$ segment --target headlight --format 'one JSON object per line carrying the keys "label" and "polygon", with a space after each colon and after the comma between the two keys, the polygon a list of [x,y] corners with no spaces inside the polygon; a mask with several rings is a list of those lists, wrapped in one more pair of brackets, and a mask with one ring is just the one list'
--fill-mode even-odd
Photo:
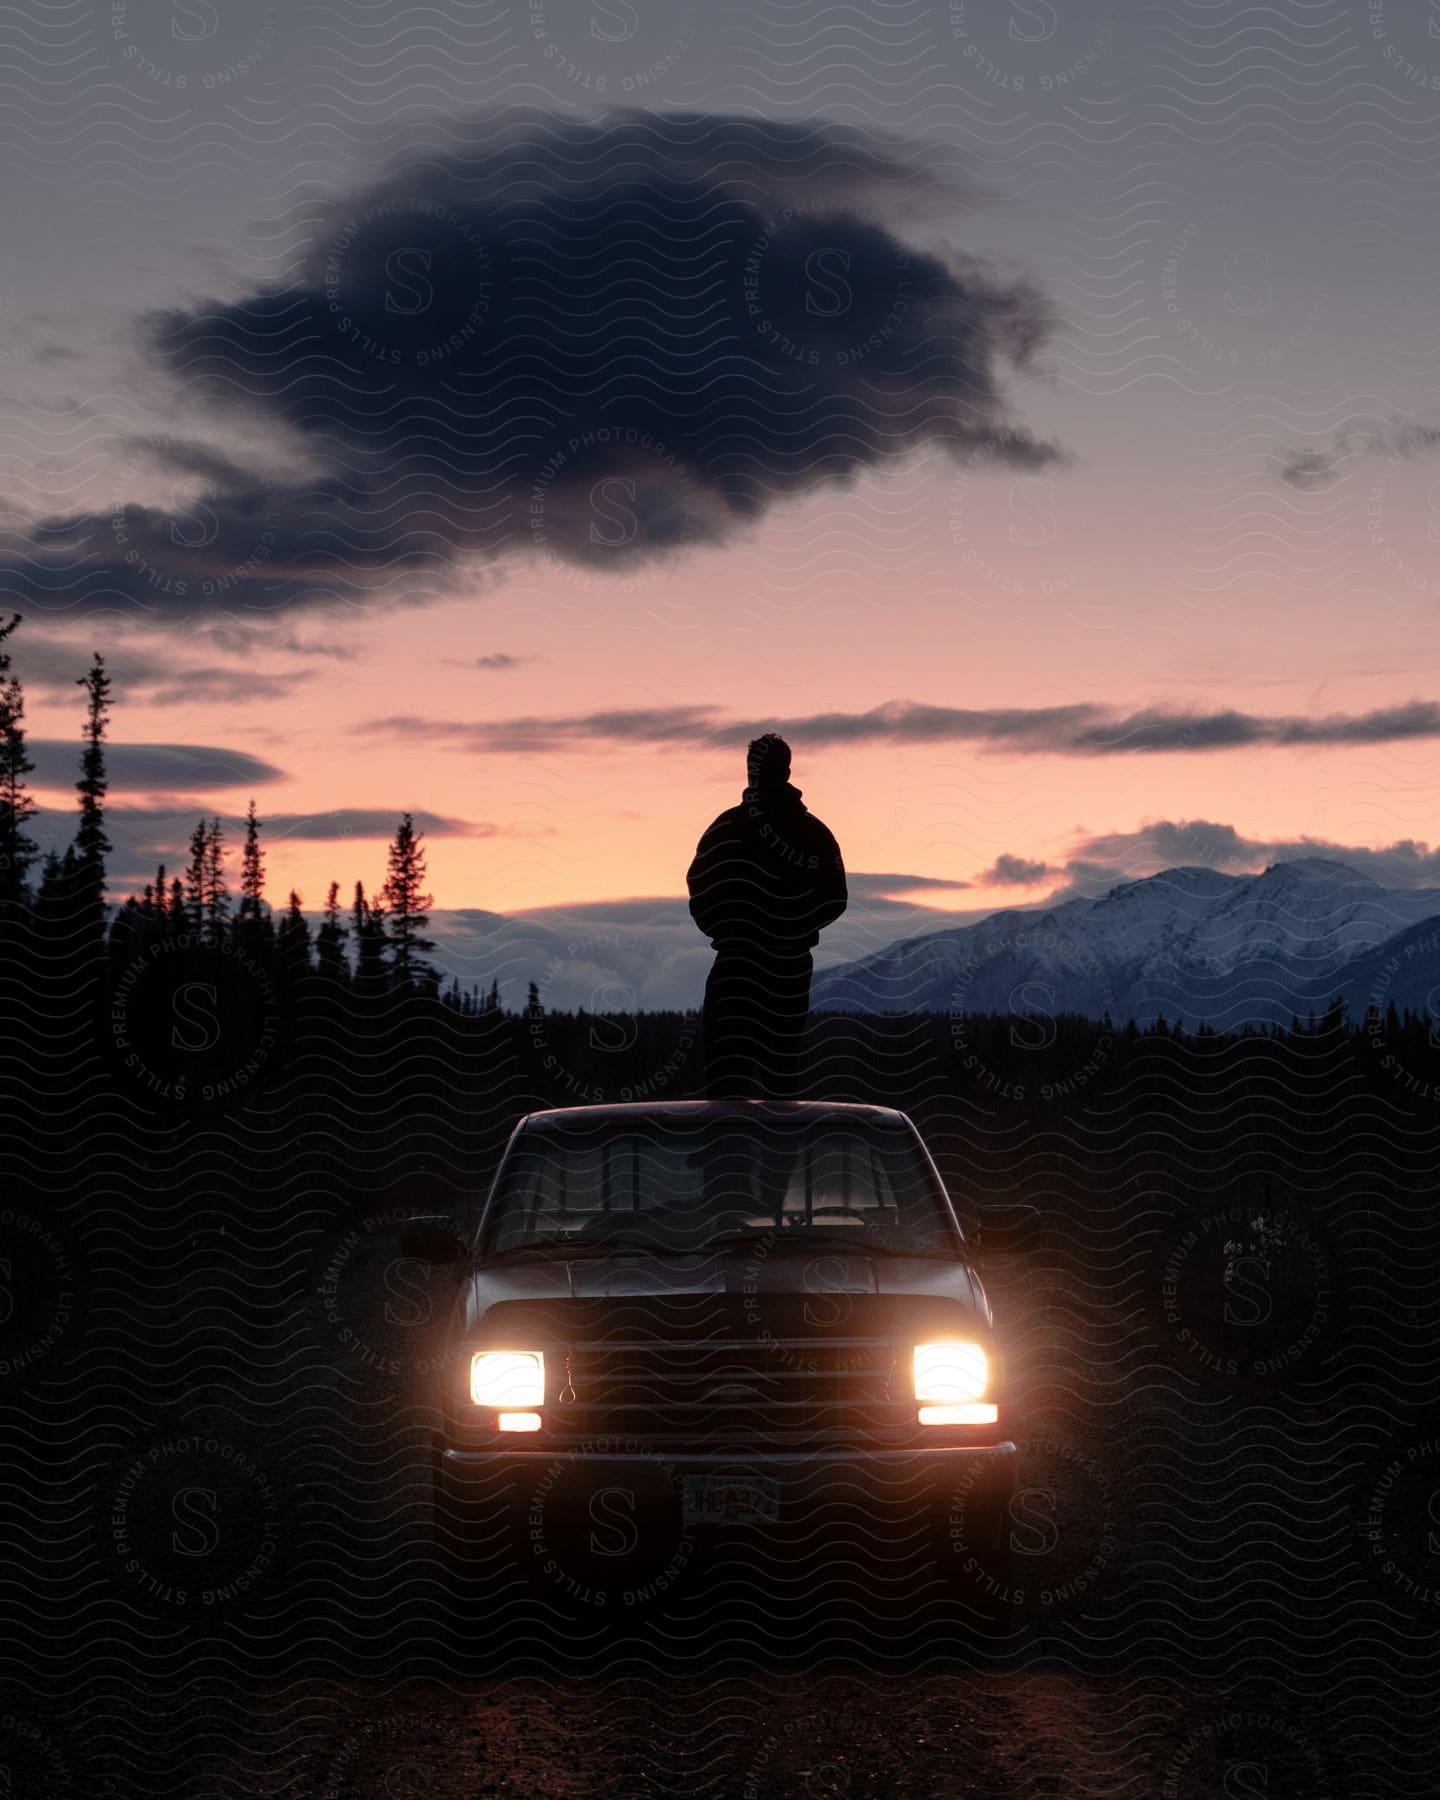
{"label": "headlight", "polygon": [[913,1359],[915,1396],[922,1404],[919,1417],[922,1424],[949,1425],[975,1425],[997,1423],[998,1409],[994,1401],[986,1399],[990,1376],[988,1359],[981,1345],[956,1340],[916,1346]]}
{"label": "headlight", "polygon": [[544,1354],[536,1351],[476,1352],[472,1357],[470,1369],[470,1398],[476,1405],[499,1409],[531,1410],[544,1404]]}
{"label": "headlight", "polygon": [[941,1342],[917,1346],[914,1352],[914,1386],[916,1399],[950,1404],[979,1400],[985,1395],[989,1378],[988,1360],[982,1346],[967,1342]]}

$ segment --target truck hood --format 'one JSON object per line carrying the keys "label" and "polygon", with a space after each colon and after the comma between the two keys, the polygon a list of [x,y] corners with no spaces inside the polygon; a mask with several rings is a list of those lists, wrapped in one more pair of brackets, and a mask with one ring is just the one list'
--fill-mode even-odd
{"label": "truck hood", "polygon": [[989,1327],[991,1311],[979,1280],[965,1262],[871,1254],[828,1247],[808,1254],[787,1251],[761,1256],[752,1251],[686,1256],[553,1256],[494,1265],[471,1272],[466,1279],[460,1303],[462,1329],[469,1330],[495,1305],[519,1302],[678,1300],[688,1296],[766,1297],[768,1313],[786,1294],[809,1298],[829,1294],[906,1297],[960,1305]]}

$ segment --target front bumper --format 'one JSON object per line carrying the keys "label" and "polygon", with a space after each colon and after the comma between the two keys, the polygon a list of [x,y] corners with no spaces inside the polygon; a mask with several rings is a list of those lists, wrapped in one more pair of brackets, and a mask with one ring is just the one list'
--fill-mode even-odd
{"label": "front bumper", "polygon": [[520,1450],[461,1448],[441,1442],[436,1447],[437,1498],[454,1506],[503,1504],[515,1515],[585,1516],[600,1495],[621,1495],[631,1513],[662,1521],[692,1521],[696,1479],[718,1478],[762,1484],[779,1504],[774,1524],[803,1532],[819,1522],[849,1515],[865,1528],[887,1520],[900,1524],[965,1516],[972,1544],[997,1531],[1015,1485],[1016,1445],[1009,1441],[989,1445],[951,1444],[898,1449],[830,1445],[797,1449],[680,1448],[616,1436]]}

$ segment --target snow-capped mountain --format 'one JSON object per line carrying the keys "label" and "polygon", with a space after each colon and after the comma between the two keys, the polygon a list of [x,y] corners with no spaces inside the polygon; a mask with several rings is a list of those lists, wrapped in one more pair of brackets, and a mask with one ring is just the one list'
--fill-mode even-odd
{"label": "snow-capped mountain", "polygon": [[[535,981],[548,1008],[620,1012],[698,1009],[713,956],[711,945],[696,927],[681,896],[584,903],[504,915],[475,908],[434,910],[428,934],[437,945],[433,960],[447,982],[453,977],[465,988],[487,990],[492,980],[498,982],[503,1005],[514,1010],[525,1005],[528,982]],[[850,908],[825,936],[815,958],[819,967],[849,962],[900,937],[958,922],[957,916],[909,899],[898,901],[886,896],[883,876],[852,875]]]}
{"label": "snow-capped mountain", "polygon": [[1099,898],[1075,898],[1047,910],[1010,910],[969,925],[899,942],[870,957],[817,974],[812,997],[816,1009],[961,1013],[1076,1013],[1149,1022],[1158,1015],[1228,1029],[1320,1012],[1338,992],[1358,1019],[1372,1000],[1427,1011],[1432,990],[1440,990],[1440,890],[1387,889],[1351,867],[1320,858],[1273,865],[1258,876],[1232,876],[1201,868],[1179,868],[1115,887]]}

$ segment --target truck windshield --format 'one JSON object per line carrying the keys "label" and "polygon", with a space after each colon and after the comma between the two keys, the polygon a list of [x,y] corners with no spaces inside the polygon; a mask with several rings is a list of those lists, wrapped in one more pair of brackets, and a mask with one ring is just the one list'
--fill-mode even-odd
{"label": "truck windshield", "polygon": [[770,1246],[872,1249],[900,1254],[957,1256],[961,1245],[939,1185],[909,1126],[873,1121],[777,1121],[773,1118],[714,1121],[549,1126],[521,1134],[502,1167],[481,1253],[488,1257],[526,1250],[603,1253],[626,1248],[678,1255],[740,1247],[765,1238]]}

